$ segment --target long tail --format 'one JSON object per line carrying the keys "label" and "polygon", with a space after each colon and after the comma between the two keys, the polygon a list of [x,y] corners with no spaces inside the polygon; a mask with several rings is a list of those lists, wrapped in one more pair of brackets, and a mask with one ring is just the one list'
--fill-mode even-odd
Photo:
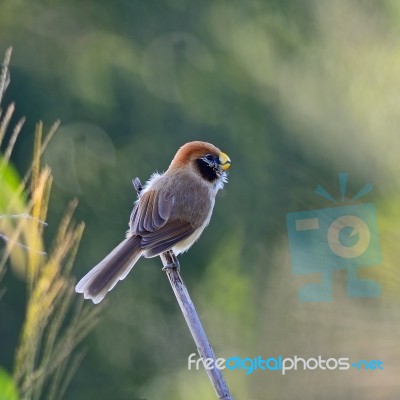
{"label": "long tail", "polygon": [[96,304],[103,300],[108,291],[112,290],[119,280],[124,279],[133,267],[142,254],[142,250],[140,247],[140,237],[134,236],[130,236],[123,241],[109,254],[98,264],[85,275],[76,285],[75,290],[78,293],[83,293],[85,299],[91,299]]}

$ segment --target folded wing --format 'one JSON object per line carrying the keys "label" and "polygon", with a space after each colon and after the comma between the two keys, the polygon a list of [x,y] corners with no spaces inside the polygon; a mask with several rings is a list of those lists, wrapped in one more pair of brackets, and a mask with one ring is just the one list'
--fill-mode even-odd
{"label": "folded wing", "polygon": [[146,256],[151,257],[161,253],[171,248],[177,243],[193,234],[196,228],[192,226],[190,222],[178,219],[171,220],[171,215],[176,215],[173,211],[175,203],[173,194],[159,190],[160,191],[151,190],[144,193],[136,204],[131,214],[129,235],[141,236],[140,247],[146,251]]}

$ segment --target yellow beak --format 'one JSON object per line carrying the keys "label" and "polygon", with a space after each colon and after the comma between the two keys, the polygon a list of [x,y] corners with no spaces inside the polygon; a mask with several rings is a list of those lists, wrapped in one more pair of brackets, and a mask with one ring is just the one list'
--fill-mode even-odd
{"label": "yellow beak", "polygon": [[225,170],[229,169],[230,165],[231,165],[231,161],[227,154],[220,152],[219,158],[220,164],[222,170]]}

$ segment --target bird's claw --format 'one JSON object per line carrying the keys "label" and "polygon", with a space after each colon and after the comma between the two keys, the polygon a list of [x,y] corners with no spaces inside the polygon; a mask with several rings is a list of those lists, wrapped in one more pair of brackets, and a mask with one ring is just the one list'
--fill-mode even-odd
{"label": "bird's claw", "polygon": [[164,255],[163,260],[164,258],[166,262],[164,265],[162,269],[162,271],[170,270],[171,269],[176,269],[179,273],[180,269],[180,264],[176,256],[173,252],[174,251],[168,251],[163,254]]}
{"label": "bird's claw", "polygon": [[162,271],[168,271],[166,270],[176,269],[179,273],[180,269],[180,265],[178,261],[176,262],[170,263],[165,265],[164,267],[163,265]]}

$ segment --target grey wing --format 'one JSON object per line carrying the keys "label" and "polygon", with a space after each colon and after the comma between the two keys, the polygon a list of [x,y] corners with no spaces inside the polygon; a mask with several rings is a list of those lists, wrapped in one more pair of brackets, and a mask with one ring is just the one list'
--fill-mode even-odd
{"label": "grey wing", "polygon": [[151,190],[144,193],[136,203],[131,215],[130,222],[130,233],[141,237],[140,247],[146,251],[146,255],[151,257],[171,248],[177,243],[193,234],[196,229],[189,222],[176,219],[172,220],[170,218],[175,205],[174,195],[160,190]]}
{"label": "grey wing", "polygon": [[152,190],[144,193],[136,203],[132,211],[129,224],[130,232],[136,235],[140,235],[146,232],[151,232],[157,230],[166,224],[170,217],[174,204],[174,196],[168,192],[164,192]]}

